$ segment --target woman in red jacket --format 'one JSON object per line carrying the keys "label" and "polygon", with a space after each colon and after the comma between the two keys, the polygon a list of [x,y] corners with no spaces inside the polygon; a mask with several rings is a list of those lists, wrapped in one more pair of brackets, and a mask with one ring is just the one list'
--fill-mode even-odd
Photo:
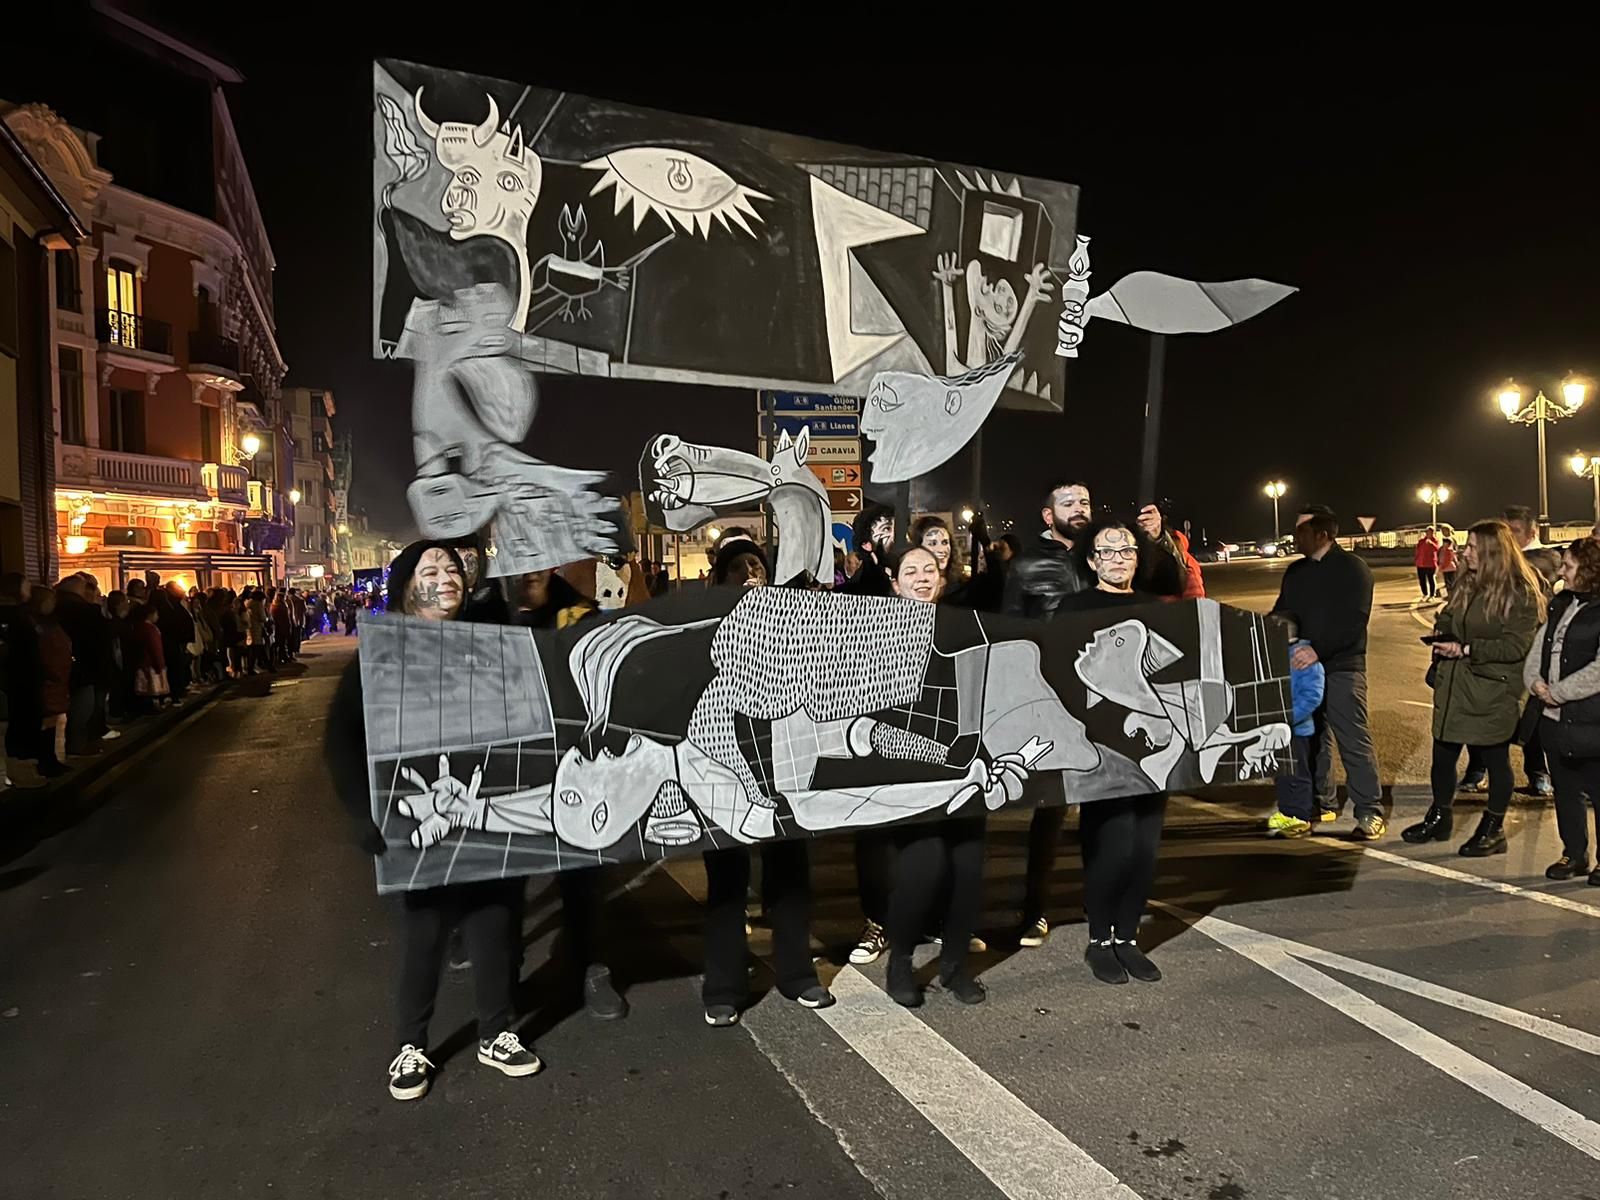
{"label": "woman in red jacket", "polygon": [[136,642],[141,652],[135,672],[134,681],[135,694],[159,708],[165,707],[170,692],[163,641],[157,625],[158,613],[153,605],[137,606],[130,616]]}
{"label": "woman in red jacket", "polygon": [[1451,532],[1447,528],[1438,546],[1437,561],[1438,580],[1446,597],[1451,593],[1458,568],[1457,547]]}
{"label": "woman in red jacket", "polygon": [[1419,588],[1423,599],[1437,598],[1437,590],[1436,572],[1438,568],[1439,545],[1434,528],[1430,526],[1417,544],[1414,561],[1417,572]]}
{"label": "woman in red jacket", "polygon": [[39,743],[41,774],[57,774],[66,757],[66,728],[73,658],[70,637],[55,620],[56,594],[50,587],[35,587],[29,596],[28,609],[37,632],[41,670],[42,725]]}

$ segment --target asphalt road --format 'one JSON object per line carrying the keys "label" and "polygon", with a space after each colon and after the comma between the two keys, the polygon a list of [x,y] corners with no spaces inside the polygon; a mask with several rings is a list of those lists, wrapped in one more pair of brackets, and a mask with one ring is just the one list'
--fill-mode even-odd
{"label": "asphalt road", "polygon": [[[1020,951],[1004,939],[1021,886],[1023,820],[996,822],[987,865],[991,951],[980,959],[991,1001],[969,1009],[936,992],[915,1015],[885,1001],[881,967],[825,969],[842,1003],[818,1014],[767,995],[736,1029],[707,1029],[698,1006],[698,865],[687,861],[617,882],[604,923],[634,1013],[609,1026],[572,1011],[552,949],[559,922],[552,893],[535,883],[526,932],[526,1030],[549,1065],[537,1078],[510,1081],[478,1066],[470,1052],[470,976],[448,974],[433,1031],[443,1074],[426,1101],[398,1105],[386,1094],[397,923],[333,805],[320,767],[321,716],[352,643],[313,644],[304,673],[242,686],[107,778],[71,823],[25,852],[0,855],[0,1196],[34,1197],[910,1197],[1376,1198],[1600,1197],[1599,997],[1600,891],[1542,880],[1556,849],[1551,813],[1519,807],[1508,856],[1464,861],[1451,846],[1363,848],[1337,835],[1281,844],[1258,835],[1271,795],[1258,788],[1173,801],[1146,944],[1168,975],[1161,984],[1103,987],[1083,968],[1078,858],[1070,829],[1056,880],[1059,927],[1043,949]],[[1382,572],[1374,633],[1374,710],[1399,822],[1425,806],[1406,773],[1426,730],[1418,623],[1398,572]],[[847,843],[828,843],[816,856],[818,954],[839,955],[859,927]],[[1207,573],[1213,591],[1254,608],[1271,604],[1277,567],[1239,564]]]}

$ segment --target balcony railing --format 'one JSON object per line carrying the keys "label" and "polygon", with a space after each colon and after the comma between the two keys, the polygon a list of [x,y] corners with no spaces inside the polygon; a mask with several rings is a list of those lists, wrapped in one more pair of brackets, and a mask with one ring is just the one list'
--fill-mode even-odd
{"label": "balcony railing", "polygon": [[231,339],[210,332],[196,331],[189,334],[188,343],[190,368],[207,367],[217,368],[220,372],[237,378],[240,372],[239,345]]}
{"label": "balcony railing", "polygon": [[165,322],[115,310],[103,309],[97,313],[97,335],[100,342],[108,346],[151,354],[170,356],[172,352],[171,326]]}
{"label": "balcony railing", "polygon": [[223,503],[247,505],[249,501],[247,469],[239,466],[208,463],[202,466],[202,476],[206,487],[213,497]]}
{"label": "balcony railing", "polygon": [[195,461],[113,451],[90,447],[64,445],[60,446],[61,462],[57,485],[68,487],[78,486],[90,490],[154,495],[178,498],[208,498],[210,493],[202,477],[202,464]]}

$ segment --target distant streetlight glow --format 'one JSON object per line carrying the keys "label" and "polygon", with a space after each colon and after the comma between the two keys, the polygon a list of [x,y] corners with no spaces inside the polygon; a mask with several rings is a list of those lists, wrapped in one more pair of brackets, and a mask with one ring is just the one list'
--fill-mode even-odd
{"label": "distant streetlight glow", "polygon": [[65,540],[65,547],[68,554],[77,555],[85,553],[89,546],[89,537],[82,535],[68,535]]}
{"label": "distant streetlight glow", "polygon": [[706,531],[711,542],[715,542],[720,539],[722,532],[719,527],[712,526]]}
{"label": "distant streetlight glow", "polygon": [[298,488],[291,488],[288,494],[291,504],[299,504],[303,496],[301,492]]}
{"label": "distant streetlight glow", "polygon": [[1594,508],[1596,524],[1600,524],[1600,455],[1590,455],[1580,451],[1569,457],[1569,466],[1577,477],[1592,479],[1594,487]]}
{"label": "distant streetlight glow", "polygon": [[258,436],[252,433],[247,433],[241,438],[240,445],[246,455],[252,457],[258,453],[261,447],[261,442]]}
{"label": "distant streetlight glow", "polygon": [[311,564],[308,570],[309,576],[314,579],[319,579],[323,577],[325,573],[325,567],[321,564]]}
{"label": "distant streetlight glow", "polygon": [[186,538],[178,537],[174,537],[170,543],[170,547],[173,553],[180,554],[188,553],[189,548],[189,543]]}
{"label": "distant streetlight glow", "polygon": [[1419,489],[1417,495],[1422,502],[1431,506],[1431,524],[1438,526],[1438,507],[1449,500],[1451,493],[1447,486],[1440,484],[1438,485],[1425,485]]}
{"label": "distant streetlight glow", "polygon": [[1587,393],[1587,381],[1570,372],[1561,383],[1562,404],[1552,403],[1541,389],[1536,391],[1535,398],[1524,406],[1522,389],[1512,380],[1507,380],[1498,394],[1499,407],[1507,420],[1514,424],[1533,424],[1537,431],[1539,486],[1539,528],[1541,537],[1549,537],[1548,471],[1546,425],[1573,415],[1583,406]]}
{"label": "distant streetlight glow", "polygon": [[1281,536],[1281,529],[1279,511],[1279,500],[1286,494],[1287,488],[1286,483],[1281,480],[1267,482],[1262,492],[1272,500],[1274,527],[1274,541],[1278,540]]}
{"label": "distant streetlight glow", "polygon": [[964,507],[961,511],[960,515],[963,522],[969,524],[973,521],[975,515],[974,510],[970,507]]}

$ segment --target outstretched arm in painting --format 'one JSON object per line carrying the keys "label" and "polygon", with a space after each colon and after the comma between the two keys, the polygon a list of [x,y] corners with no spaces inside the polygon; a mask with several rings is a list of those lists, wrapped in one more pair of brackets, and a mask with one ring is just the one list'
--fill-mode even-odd
{"label": "outstretched arm in painting", "polygon": [[1032,314],[1039,302],[1051,298],[1051,284],[1048,271],[1043,263],[1037,263],[1027,277],[1027,291],[1015,323],[1003,349],[1004,355],[1016,352],[1026,331]]}
{"label": "outstretched arm in painting", "polygon": [[421,850],[436,844],[454,830],[472,829],[495,833],[549,833],[554,829],[550,816],[550,787],[546,785],[493,798],[480,797],[483,767],[475,767],[469,783],[463,783],[451,774],[448,754],[439,755],[438,777],[431,784],[416,769],[401,767],[401,777],[419,791],[417,796],[399,798],[395,805],[402,815],[419,823],[410,838],[412,846]]}
{"label": "outstretched arm in painting", "polygon": [[958,341],[954,285],[964,274],[957,265],[956,254],[938,254],[933,278],[940,284],[942,304],[945,350],[945,373],[952,376],[960,374],[966,369],[957,351]]}

